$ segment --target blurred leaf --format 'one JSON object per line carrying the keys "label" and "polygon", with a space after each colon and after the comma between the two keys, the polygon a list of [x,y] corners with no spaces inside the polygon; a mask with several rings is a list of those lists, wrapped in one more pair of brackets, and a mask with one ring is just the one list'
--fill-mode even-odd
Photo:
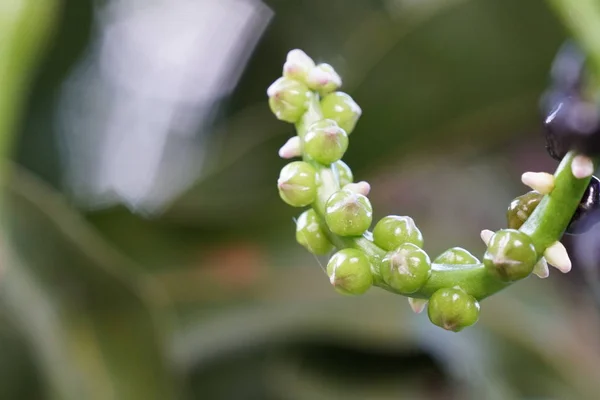
{"label": "blurred leaf", "polygon": [[[276,150],[293,131],[292,126],[276,121],[267,108],[265,88],[279,75],[286,51],[295,47],[302,48],[317,59],[331,62],[341,73],[347,88],[363,109],[363,116],[353,136],[346,158],[359,177],[365,169],[416,154],[425,154],[438,148],[446,151],[466,146],[481,149],[507,142],[528,131],[535,132],[538,117],[537,102],[545,84],[549,62],[562,36],[561,29],[543,2],[484,1],[423,2],[399,2],[396,10],[385,9],[382,5],[389,2],[273,2],[276,17],[259,46],[231,103],[231,112],[213,134],[221,142],[204,177],[193,190],[173,204],[165,218],[186,225],[194,224],[215,227],[263,226],[265,213],[269,213],[274,221],[289,215],[274,206],[278,200],[273,184],[284,161],[278,160]],[[343,18],[333,18],[343,8]]]}
{"label": "blurred leaf", "polygon": [[167,399],[173,397],[172,375],[162,349],[163,337],[166,321],[156,312],[157,302],[162,299],[161,292],[150,286],[141,287],[135,280],[136,267],[113,250],[76,215],[72,213],[61,198],[24,171],[15,170],[10,183],[6,200],[6,224],[9,256],[1,285],[1,292],[15,319],[22,327],[33,346],[37,359],[48,378],[54,396],[61,399]]}

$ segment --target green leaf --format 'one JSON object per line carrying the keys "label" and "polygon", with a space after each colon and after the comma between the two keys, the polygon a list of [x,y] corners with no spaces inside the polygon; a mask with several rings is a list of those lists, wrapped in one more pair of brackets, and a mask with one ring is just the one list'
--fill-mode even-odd
{"label": "green leaf", "polygon": [[24,171],[14,170],[5,199],[5,223],[8,258],[4,263],[4,274],[0,286],[0,292],[33,348],[54,395],[61,399],[168,399],[173,396],[172,375],[163,348],[164,330],[168,325],[158,310],[159,302],[163,300],[162,293],[152,284],[141,285],[136,278],[139,269],[103,241],[77,214],[72,212],[62,198]]}

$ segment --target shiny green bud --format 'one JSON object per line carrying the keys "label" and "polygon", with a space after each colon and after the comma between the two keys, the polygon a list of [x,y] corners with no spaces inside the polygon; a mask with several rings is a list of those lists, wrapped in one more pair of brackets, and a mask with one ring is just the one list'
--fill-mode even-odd
{"label": "shiny green bud", "polygon": [[312,203],[316,198],[317,193],[316,170],[308,163],[301,161],[296,161],[288,164],[282,169],[278,181],[278,186],[280,197],[288,204],[294,207],[303,207]]}
{"label": "shiny green bud", "polygon": [[331,195],[326,204],[326,214],[325,216],[328,227],[334,233],[341,236],[358,236],[363,234],[369,227],[372,221],[372,207],[368,198],[360,194],[345,190],[340,190]]}
{"label": "shiny green bud", "polygon": [[505,229],[497,232],[492,236],[488,244],[488,248],[484,256],[483,262],[488,272],[499,280],[508,282],[523,279],[531,274],[538,259],[536,251],[532,241],[530,237],[524,233],[513,229]]}
{"label": "shiny green bud", "polygon": [[340,77],[331,65],[323,63],[313,68],[309,73],[307,77],[306,82],[309,88],[320,93],[321,95],[325,95],[336,90],[341,86],[342,82]]}
{"label": "shiny green bud", "polygon": [[321,164],[328,165],[341,159],[348,147],[348,137],[345,131],[337,125],[335,121],[328,119],[316,122],[309,126],[304,137],[304,153]]}
{"label": "shiny green bud", "polygon": [[308,101],[313,94],[305,84],[299,81],[285,77],[281,77],[274,82],[267,90],[267,94],[269,97],[269,105],[271,110],[279,120],[295,123],[300,119],[305,112],[307,108]]}
{"label": "shiny green bud", "polygon": [[387,253],[383,260],[380,268],[380,272],[384,282],[397,291],[403,294],[410,294],[415,292],[421,288],[427,281],[431,275],[431,264],[429,256],[423,250],[411,243],[404,243],[393,251]]}
{"label": "shiny green bud", "polygon": [[405,243],[411,243],[419,247],[423,247],[423,237],[412,218],[408,216],[401,216],[391,215],[383,218],[377,223],[373,231],[374,243],[385,250],[393,250]]}
{"label": "shiny green bud", "polygon": [[479,264],[480,262],[475,256],[465,249],[459,247],[455,247],[447,250],[438,256],[433,262],[435,264],[462,265],[466,265]]}
{"label": "shiny green bud", "polygon": [[531,191],[514,199],[510,204],[507,213],[508,228],[513,229],[519,229],[533,212],[542,200],[543,196],[541,193],[535,191]]}
{"label": "shiny green bud", "polygon": [[296,238],[297,242],[306,248],[310,252],[317,255],[323,255],[328,253],[333,250],[334,246],[328,239],[321,226],[321,222],[319,217],[313,209],[309,209],[300,215],[296,223]]}
{"label": "shiny green bud", "polygon": [[372,285],[373,279],[370,262],[364,253],[359,250],[353,249],[342,249],[332,256],[327,265],[327,273],[330,278],[330,281],[337,291],[343,294],[354,295],[364,294]]}
{"label": "shiny green bud", "polygon": [[348,135],[354,130],[356,124],[362,113],[361,109],[351,96],[343,92],[338,91],[326,95],[321,101],[321,108],[325,118],[336,121],[341,128],[345,130]]}
{"label": "shiny green bud", "polygon": [[340,188],[348,184],[353,183],[353,174],[350,168],[346,163],[340,160],[332,164],[336,168],[338,175]]}
{"label": "shiny green bud", "polygon": [[429,299],[428,308],[428,316],[432,323],[446,330],[457,332],[476,323],[479,316],[480,306],[477,300],[462,290],[458,289],[445,288],[437,290]]}

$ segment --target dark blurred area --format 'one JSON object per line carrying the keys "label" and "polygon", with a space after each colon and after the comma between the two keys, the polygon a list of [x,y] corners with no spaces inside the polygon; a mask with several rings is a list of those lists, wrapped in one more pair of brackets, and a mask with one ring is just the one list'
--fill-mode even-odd
{"label": "dark blurred area", "polygon": [[343,88],[364,110],[344,158],[358,179],[370,181],[375,220],[388,214],[411,215],[424,233],[426,251],[433,256],[455,245],[483,254],[480,230],[505,228],[506,209],[513,198],[529,191],[519,182],[522,171],[553,171],[558,163],[545,152],[538,102],[547,85],[551,61],[568,34],[543,1],[495,0],[362,0],[358,1],[162,0],[47,0],[36,7],[58,6],[51,33],[41,48],[15,135],[5,211],[5,265],[0,285],[0,399],[260,399],[271,400],[366,399],[597,399],[600,392],[600,278],[588,235],[576,254],[572,236],[564,240],[576,263],[568,276],[552,270],[549,279],[530,278],[484,301],[479,324],[458,334],[445,332],[411,311],[405,299],[374,288],[363,297],[344,297],[334,292],[321,268],[327,259],[316,259],[295,242],[293,218],[299,213],[281,202],[274,183],[284,162],[276,152],[293,133],[293,126],[276,120],[267,104],[266,88],[279,76],[288,51],[298,47],[319,62],[330,62],[344,79]]}

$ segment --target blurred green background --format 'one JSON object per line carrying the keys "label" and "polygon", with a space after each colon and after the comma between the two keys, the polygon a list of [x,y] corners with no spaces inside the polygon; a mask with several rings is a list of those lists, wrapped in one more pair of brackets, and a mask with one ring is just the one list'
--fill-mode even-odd
{"label": "blurred green background", "polygon": [[[553,270],[548,280],[530,278],[483,302],[480,323],[456,335],[430,325],[426,315],[413,315],[405,299],[376,289],[359,298],[342,297],[333,291],[321,268],[327,260],[314,258],[295,242],[293,218],[299,213],[280,202],[274,183],[284,162],[276,152],[293,132],[292,126],[275,120],[267,105],[266,89],[279,75],[288,50],[300,47],[316,60],[331,63],[344,79],[344,88],[364,110],[345,157],[357,179],[370,181],[376,219],[389,214],[411,215],[424,233],[426,249],[431,256],[458,245],[480,254],[479,230],[503,228],[509,200],[525,192],[519,177],[524,170],[551,171],[557,166],[544,151],[538,107],[553,56],[568,34],[543,0],[451,0],[269,1],[7,0],[0,5],[0,131],[12,161],[4,166],[5,186],[0,303],[0,399],[377,399],[597,399],[600,395],[600,316],[589,272],[576,267],[567,277]],[[155,144],[162,151],[153,164],[143,160]],[[236,50],[229,64],[219,62],[223,48]],[[137,197],[131,194],[142,180],[152,188]],[[231,72],[210,81],[209,77],[235,64]],[[252,28],[231,34],[250,19]],[[159,166],[150,178],[149,165]]]}

